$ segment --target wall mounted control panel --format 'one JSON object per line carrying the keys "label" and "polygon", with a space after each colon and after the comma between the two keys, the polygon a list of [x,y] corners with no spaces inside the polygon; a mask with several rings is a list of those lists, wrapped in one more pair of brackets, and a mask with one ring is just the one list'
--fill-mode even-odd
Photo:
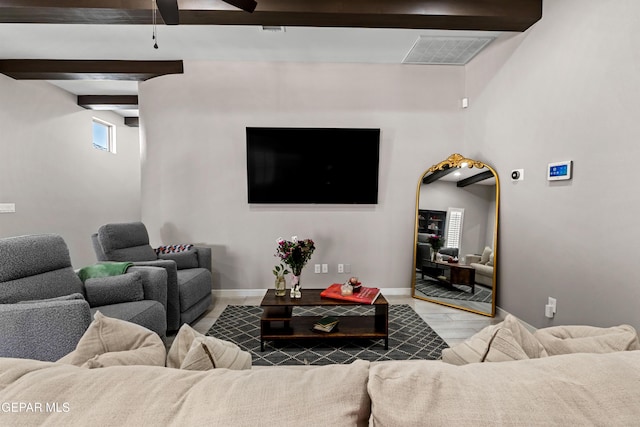
{"label": "wall mounted control panel", "polygon": [[547,178],[548,181],[567,180],[572,179],[572,161],[564,161],[562,162],[548,163]]}

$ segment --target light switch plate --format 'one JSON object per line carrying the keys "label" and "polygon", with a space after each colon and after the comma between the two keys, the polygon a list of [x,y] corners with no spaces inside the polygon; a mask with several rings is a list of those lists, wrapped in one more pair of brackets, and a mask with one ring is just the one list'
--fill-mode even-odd
{"label": "light switch plate", "polygon": [[15,211],[15,203],[0,203],[0,213],[14,213]]}

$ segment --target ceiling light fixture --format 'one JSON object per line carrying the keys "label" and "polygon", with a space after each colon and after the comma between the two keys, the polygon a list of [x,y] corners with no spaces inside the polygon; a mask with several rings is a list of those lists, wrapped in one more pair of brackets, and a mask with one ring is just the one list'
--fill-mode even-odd
{"label": "ceiling light fixture", "polygon": [[152,2],[152,18],[153,32],[152,39],[154,42],[154,46],[153,44],[154,49],[158,49],[157,38],[157,30],[156,26],[157,22],[157,7],[156,0],[151,0]]}

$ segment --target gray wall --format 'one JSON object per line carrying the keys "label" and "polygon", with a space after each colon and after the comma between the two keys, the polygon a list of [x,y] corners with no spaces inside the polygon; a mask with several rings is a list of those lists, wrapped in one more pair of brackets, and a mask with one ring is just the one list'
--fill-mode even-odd
{"label": "gray wall", "polygon": [[[484,159],[495,166],[502,179],[500,227],[498,305],[537,327],[559,324],[588,324],[604,326],[628,323],[640,329],[640,288],[637,277],[636,255],[640,232],[637,219],[640,208],[637,165],[633,162],[640,153],[640,34],[637,29],[640,4],[637,0],[557,0],[544,2],[543,19],[524,34],[505,37],[467,66],[467,94],[471,98],[466,120],[466,155]],[[574,160],[574,179],[568,182],[550,183],[545,178],[547,163]],[[554,320],[544,318],[544,306],[549,296],[557,298],[557,313]],[[510,170],[524,167],[526,180],[512,184],[509,178]]]}
{"label": "gray wall", "polygon": [[[330,264],[330,274],[314,274],[312,265],[305,268],[302,277],[302,287],[324,287],[336,281],[345,281],[350,274],[337,274],[337,263],[351,264],[351,273],[370,286],[407,289],[411,283],[416,183],[426,168],[455,151],[463,144],[463,115],[459,105],[464,86],[464,67],[416,67],[399,65],[185,62],[185,74],[149,80],[140,85],[141,118],[143,123],[142,216],[150,231],[152,243],[200,242],[214,247],[214,287],[221,289],[261,289],[273,286],[272,268],[279,260],[273,256],[277,238],[295,235],[316,240],[317,249],[310,262]],[[368,127],[381,129],[379,204],[367,206],[271,205],[251,205],[247,204],[245,133],[246,126],[335,127]],[[304,164],[291,166],[291,179],[304,179]]]}
{"label": "gray wall", "polygon": [[[480,254],[485,246],[493,247],[493,241],[492,232],[487,232],[490,205],[494,207],[491,214],[495,216],[495,206],[492,202],[495,192],[495,187],[477,184],[461,188],[457,187],[455,182],[445,181],[439,181],[421,186],[419,209],[425,209],[446,211],[450,208],[464,208],[462,239],[459,255],[463,257],[467,254]],[[492,236],[487,240],[487,236]]]}
{"label": "gray wall", "polygon": [[[0,214],[0,237],[40,233],[56,233],[62,235],[70,249],[73,265],[78,268],[95,262],[95,256],[91,248],[90,235],[102,223],[118,220],[134,220],[140,218],[140,161],[138,129],[124,126],[122,117],[109,112],[89,111],[78,106],[75,96],[46,82],[17,81],[0,74],[0,203],[16,203],[16,213]],[[92,116],[101,118],[116,125],[117,154],[103,153],[92,146]]]}

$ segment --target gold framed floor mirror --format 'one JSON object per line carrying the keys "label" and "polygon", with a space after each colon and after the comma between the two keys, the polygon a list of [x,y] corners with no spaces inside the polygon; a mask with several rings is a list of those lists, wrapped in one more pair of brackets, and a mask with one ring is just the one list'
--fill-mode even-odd
{"label": "gold framed floor mirror", "polygon": [[498,256],[498,220],[500,188],[498,175],[493,168],[485,163],[455,153],[431,167],[421,175],[417,184],[412,282],[412,297],[488,316],[495,316]]}

